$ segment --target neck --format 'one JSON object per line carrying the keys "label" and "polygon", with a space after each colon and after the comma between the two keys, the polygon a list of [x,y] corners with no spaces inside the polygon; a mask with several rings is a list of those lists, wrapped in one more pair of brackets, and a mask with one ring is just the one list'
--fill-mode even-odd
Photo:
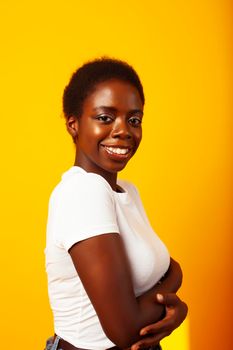
{"label": "neck", "polygon": [[76,154],[74,165],[74,166],[78,166],[85,170],[87,172],[91,172],[97,174],[101,176],[108,182],[111,187],[113,191],[117,191],[117,173],[112,173],[108,172],[101,168],[97,165],[93,164],[93,165],[82,159],[79,158],[83,158],[79,156],[81,155]]}

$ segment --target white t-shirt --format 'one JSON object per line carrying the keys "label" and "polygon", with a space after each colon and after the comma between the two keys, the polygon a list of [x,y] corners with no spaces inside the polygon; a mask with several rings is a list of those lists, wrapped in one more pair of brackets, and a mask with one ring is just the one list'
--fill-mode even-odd
{"label": "white t-shirt", "polygon": [[107,181],[99,175],[87,172],[80,167],[74,166],[63,174],[61,182],[55,188],[50,197],[47,230],[47,240],[45,252],[46,256],[46,269],[48,277],[48,289],[50,302],[54,317],[55,333],[78,348],[101,350],[115,346],[104,333],[96,313],[76,271],[68,251],[71,246],[77,242],[90,237],[106,233],[117,233],[121,235],[131,267],[133,285],[136,297],[140,295],[151,288],[165,273],[169,267],[170,259],[169,254],[164,244],[155,233],[150,225],[144,210],[138,193],[135,186],[125,181],[119,180],[118,185],[125,191],[121,193],[113,191]]}

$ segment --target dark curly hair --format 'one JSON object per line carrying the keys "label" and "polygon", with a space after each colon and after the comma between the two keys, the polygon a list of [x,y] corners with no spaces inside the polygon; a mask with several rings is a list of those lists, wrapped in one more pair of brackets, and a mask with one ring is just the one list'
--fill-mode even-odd
{"label": "dark curly hair", "polygon": [[120,60],[103,57],[86,63],[82,66],[76,71],[75,71],[70,80],[69,84],[65,87],[63,97],[63,110],[65,118],[69,118],[70,116],[74,116],[78,117],[81,116],[83,104],[85,100],[94,90],[97,84],[104,81],[112,79],[118,79],[129,83],[133,85],[138,91],[141,98],[143,105],[145,102],[143,88],[139,78],[136,72],[129,64],[125,62]]}

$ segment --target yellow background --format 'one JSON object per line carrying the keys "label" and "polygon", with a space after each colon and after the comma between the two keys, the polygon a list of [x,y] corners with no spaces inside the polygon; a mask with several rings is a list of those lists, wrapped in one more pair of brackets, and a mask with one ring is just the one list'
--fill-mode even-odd
{"label": "yellow background", "polygon": [[61,98],[64,87],[74,69],[88,59],[103,55],[109,55],[126,60],[134,66],[141,77],[145,89],[146,103],[144,126],[144,139],[138,153],[121,175],[135,182],[140,191],[148,214],[155,229],[168,246],[172,256],[181,263],[184,273],[184,281],[181,294],[189,306],[189,318],[181,328],[163,342],[163,350],[181,350],[232,349],[230,329],[232,325],[232,287],[230,283],[233,265],[230,257],[232,252],[231,191],[230,181],[232,176],[231,149],[231,106],[231,54],[232,9],[227,0],[166,1],[148,0],[92,1],[45,1],[13,0],[0,2],[1,63],[0,67],[1,85],[1,248],[1,349],[43,349],[45,338],[53,333],[52,319],[48,303],[43,251],[45,244],[45,231],[48,197],[63,171],[73,164],[74,151],[71,139],[66,133],[61,113]]}

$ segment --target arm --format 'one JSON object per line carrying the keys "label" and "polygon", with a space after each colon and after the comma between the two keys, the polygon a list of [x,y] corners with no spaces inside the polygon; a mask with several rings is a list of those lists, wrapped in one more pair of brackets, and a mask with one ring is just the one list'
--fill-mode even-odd
{"label": "arm", "polygon": [[170,265],[168,270],[165,275],[161,280],[161,281],[153,286],[150,290],[143,294],[140,298],[145,303],[152,298],[154,299],[155,298],[155,294],[160,293],[176,293],[180,287],[182,283],[183,274],[179,264],[173,259],[171,257],[170,261]]}
{"label": "arm", "polygon": [[[159,292],[159,294],[164,293],[176,293],[180,287],[182,282],[182,271],[179,264],[174,260],[171,257],[171,260],[169,268],[165,275],[160,282],[156,284],[148,291],[143,294],[138,298],[138,302],[141,308],[149,308],[152,303],[158,303],[158,299],[157,301],[156,296]],[[160,319],[164,316],[164,313],[162,313]]]}
{"label": "arm", "polygon": [[182,301],[180,299],[176,294],[172,293],[163,295],[159,294],[156,295],[158,303],[165,305],[166,313],[165,317],[162,320],[150,325],[143,328],[140,332],[142,339],[137,342],[131,346],[131,350],[137,350],[139,349],[156,345],[164,338],[169,335],[183,322],[187,315],[188,309],[186,304]]}
{"label": "arm", "polygon": [[109,338],[118,346],[122,348],[127,348],[140,339],[139,333],[141,328],[157,321],[161,318],[164,312],[164,306],[155,302],[154,294],[150,293],[147,297],[143,296],[138,298],[134,296],[133,286],[130,269],[122,240],[119,234],[112,233],[92,237],[73,245],[69,251],[75,267],[90,299],[96,311],[104,331]]}
{"label": "arm", "polygon": [[134,344],[131,348],[133,350],[144,347],[148,347],[157,344],[165,337],[169,335],[183,322],[186,317],[188,309],[186,304],[175,294],[181,286],[182,280],[182,272],[179,264],[171,258],[170,266],[167,272],[164,277],[159,284],[155,285],[150,291],[147,292],[142,296],[146,299],[151,293],[154,297],[154,301],[164,305],[165,307],[165,316],[162,320],[155,323],[149,325],[145,327],[140,330],[141,340]]}

